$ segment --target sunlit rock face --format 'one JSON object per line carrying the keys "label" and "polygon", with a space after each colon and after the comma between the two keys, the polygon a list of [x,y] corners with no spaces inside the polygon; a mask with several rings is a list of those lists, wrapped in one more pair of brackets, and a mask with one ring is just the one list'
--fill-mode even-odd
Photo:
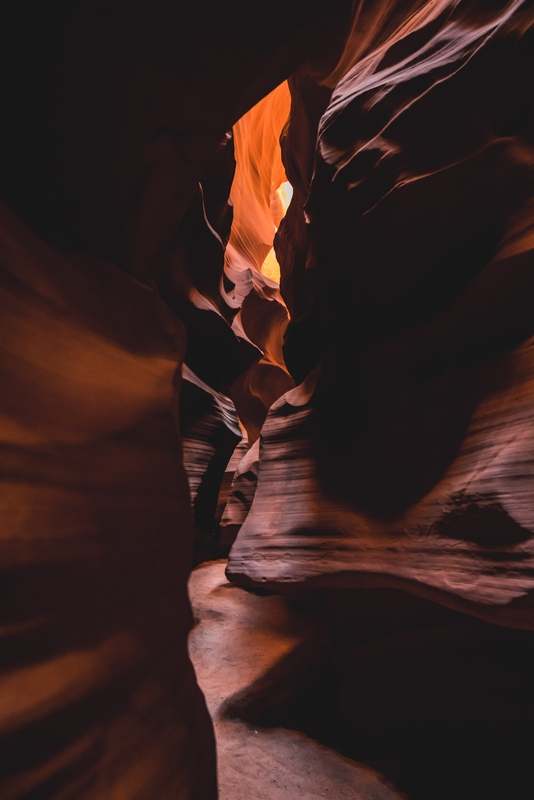
{"label": "sunlit rock face", "polygon": [[288,119],[290,108],[289,86],[284,82],[250,110],[234,127],[236,169],[230,195],[233,212],[232,228],[225,254],[225,279],[232,284],[230,293],[223,292],[227,302],[236,308],[237,313],[232,326],[238,336],[244,336],[260,348],[262,357],[239,377],[230,389],[251,444],[257,439],[268,410],[274,401],[295,385],[287,369],[282,352],[282,345],[290,316],[279,290],[280,272],[273,248],[275,234],[286,211],[292,190],[283,167],[279,140]]}
{"label": "sunlit rock face", "polygon": [[184,371],[184,385],[180,405],[180,426],[184,447],[184,462],[191,491],[197,536],[195,561],[217,555],[219,543],[215,517],[220,487],[228,461],[241,437],[241,424],[251,445],[256,441],[270,405],[295,384],[285,365],[281,346],[290,316],[279,292],[279,269],[272,246],[275,233],[285,212],[291,189],[282,164],[279,138],[289,115],[290,97],[286,81],[256,105],[223,137],[202,176],[196,196],[185,213],[175,238],[172,264],[158,273],[157,283],[160,295],[185,324],[187,336]]}
{"label": "sunlit rock face", "polygon": [[[523,89],[523,75],[532,72],[532,12],[527,3],[430,3],[365,5],[336,73],[322,80],[334,88],[329,102],[323,88],[309,88],[311,75],[294,80],[294,120],[308,145],[300,150],[289,126],[284,157],[290,177],[297,175],[294,199],[306,213],[308,226],[288,215],[278,236],[279,258],[290,308],[298,285],[309,286],[300,337],[289,332],[287,360],[298,381],[314,366],[306,382],[273,405],[262,432],[258,484],[254,503],[232,551],[228,574],[236,582],[278,586],[393,586],[503,624],[533,628],[534,508],[532,504],[532,294],[531,243],[534,150],[532,142],[531,89]],[[308,197],[303,208],[311,157],[312,119],[318,127],[318,145]]]}
{"label": "sunlit rock face", "polygon": [[[287,82],[283,82],[236,123],[233,130],[235,143],[236,171],[230,195],[234,214],[229,248],[226,255],[228,273],[243,271],[252,268],[279,283],[279,273],[274,269],[264,265],[273,244],[274,232],[280,223],[285,211],[281,187],[287,180],[281,157],[279,139],[290,113],[291,98]],[[250,279],[262,280],[253,272]]]}

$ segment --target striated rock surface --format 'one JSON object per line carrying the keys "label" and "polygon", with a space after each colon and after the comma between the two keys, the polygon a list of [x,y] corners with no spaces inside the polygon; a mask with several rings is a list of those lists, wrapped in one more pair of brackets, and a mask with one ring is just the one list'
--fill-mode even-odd
{"label": "striated rock surface", "polygon": [[[262,273],[275,282],[280,283],[275,264],[271,267],[266,260],[273,245],[273,237],[285,212],[281,187],[287,180],[281,157],[279,138],[289,116],[291,99],[287,82],[284,81],[235,123],[233,131],[235,144],[236,170],[230,196],[233,209],[233,223],[226,258],[227,276],[239,283],[239,277],[236,273],[245,272],[252,283],[261,288],[261,277],[255,273]],[[236,285],[236,295],[240,291]]]}
{"label": "striated rock surface", "polygon": [[259,450],[260,442],[258,438],[239,462],[233,475],[228,497],[220,522],[221,532],[221,544],[229,548],[234,543],[237,533],[249,513],[254,497],[257,485],[259,464]]}
{"label": "striated rock surface", "polygon": [[182,387],[180,397],[180,429],[182,441],[184,466],[187,474],[197,537],[195,560],[201,559],[203,550],[210,552],[210,547],[216,551],[215,522],[219,493],[225,471],[235,449],[242,437],[238,418],[233,404],[229,398],[217,392],[201,381],[185,364],[182,371]]}
{"label": "striated rock surface", "polygon": [[301,382],[316,365],[324,351],[323,333],[318,311],[318,301],[315,284],[314,257],[310,235],[310,228],[305,219],[304,206],[308,197],[315,164],[318,127],[320,119],[327,107],[331,96],[331,89],[317,83],[309,73],[311,68],[307,65],[295,73],[288,81],[292,97],[291,117],[281,136],[282,157],[288,178],[293,188],[293,199],[275,237],[275,248],[281,271],[281,293],[292,317],[284,337],[283,354],[287,367],[297,383]]}
{"label": "striated rock surface", "polygon": [[530,90],[522,91],[521,77],[532,65],[532,12],[526,3],[451,3],[424,4],[410,17],[410,3],[361,16],[361,38],[348,41],[344,59],[356,52],[320,121],[315,171],[305,209],[310,225],[305,248],[313,268],[313,295],[323,336],[324,355],[311,378],[273,405],[263,429],[257,489],[253,505],[230,556],[228,574],[232,581],[271,586],[394,586],[505,625],[532,628],[534,520],[530,499],[532,493],[533,331],[531,234],[534,182]]}
{"label": "striated rock surface", "polygon": [[[213,731],[185,649],[192,620],[186,586],[195,541],[186,460],[198,527],[210,529],[220,477],[239,434],[234,407],[257,446],[237,476],[226,519],[237,528],[250,505],[227,570],[233,581],[275,589],[327,589],[316,606],[337,624],[339,688],[349,719],[426,722],[433,706],[412,706],[410,684],[434,673],[452,685],[436,706],[447,726],[483,671],[488,686],[512,686],[495,707],[516,709],[528,694],[524,666],[533,664],[530,631],[501,631],[455,615],[458,611],[512,628],[532,628],[533,564],[532,452],[534,135],[532,121],[533,11],[528,0],[367,2],[286,0],[256,7],[237,2],[51,3],[32,10],[13,3],[5,13],[2,56],[4,124],[0,136],[0,381],[0,568],[2,572],[0,714],[1,798],[211,800],[216,796]],[[234,764],[225,787],[261,798],[270,771],[291,753],[282,788],[269,783],[269,796],[327,793],[333,779],[339,797],[395,797],[378,777],[299,735],[269,733],[250,749],[250,729],[229,719],[262,719],[266,689],[280,697],[316,664],[325,626],[295,623],[281,598],[261,598],[268,613],[248,618],[248,604],[259,599],[234,587],[228,613],[207,603],[204,620],[226,620],[220,628],[199,624],[198,669],[211,673],[209,705],[234,754],[251,753],[248,784]],[[227,247],[231,209],[227,201],[234,165],[230,130],[240,117],[301,66],[289,83],[293,108],[286,128],[287,89],[267,148],[272,158],[283,126],[285,172],[295,183],[294,204],[278,235],[281,287],[263,272],[280,216],[279,165],[258,183],[262,216],[252,248]],[[384,623],[375,608],[404,610],[417,627],[430,604],[441,631],[436,646],[421,633],[379,642]],[[447,640],[460,656],[475,638],[473,659],[448,672]],[[184,448],[178,431],[180,376],[184,361],[190,370],[181,410]],[[467,707],[471,716],[493,707],[484,691]],[[202,658],[213,642],[232,672]],[[396,651],[400,675],[380,670]],[[265,114],[253,141],[262,143],[270,119]],[[528,729],[531,699],[516,718]],[[367,613],[376,627],[357,637]],[[220,715],[221,690],[233,698]],[[308,778],[310,757],[323,772]]]}
{"label": "striated rock surface", "polygon": [[[208,225],[225,241],[229,214],[218,188],[229,183],[231,159],[210,163],[235,121],[324,43],[324,22],[350,3],[283,3],[284,25],[279,24],[281,6],[243,11],[242,3],[112,3],[49,4],[28,10],[13,4],[5,11],[1,55],[3,125],[1,133],[0,206],[0,376],[1,568],[2,572],[0,708],[0,795],[7,800],[35,797],[105,800],[121,796],[141,800],[210,800],[217,796],[213,730],[185,648],[192,619],[186,588],[193,552],[193,520],[177,422],[180,373],[187,347],[192,369],[202,362],[201,333],[215,327],[231,345],[221,370],[214,351],[204,368],[218,392],[260,356],[256,347],[240,345],[218,305],[209,302],[219,288],[222,248]],[[186,297],[184,322],[200,334],[186,342],[183,325],[165,303],[149,285],[169,290],[177,271],[199,306]],[[186,213],[193,244],[180,230]]]}
{"label": "striated rock surface", "polygon": [[145,798],[216,797],[214,755],[210,722],[185,647],[192,620],[185,586],[192,556],[193,532],[188,492],[176,419],[181,365],[185,348],[183,328],[153,291],[134,281],[113,265],[91,257],[59,254],[2,205],[0,209],[1,334],[0,357],[1,384],[0,502],[2,519],[0,558],[2,577],[0,708],[1,796],[7,800],[30,797],[72,797],[96,800],[123,795]]}
{"label": "striated rock surface", "polygon": [[275,400],[294,385],[283,358],[282,345],[289,318],[288,311],[279,290],[280,274],[273,248],[275,233],[287,208],[289,186],[282,162],[279,138],[287,122],[290,108],[290,93],[285,80],[237,122],[233,130],[235,143],[236,169],[230,197],[234,213],[230,237],[225,254],[225,282],[232,283],[232,289],[222,292],[226,302],[238,311],[232,326],[238,336],[243,336],[261,349],[261,358],[238,377],[231,387],[231,393],[250,443],[256,440],[269,408]]}
{"label": "striated rock surface", "polygon": [[239,325],[246,337],[261,349],[262,356],[237,378],[231,386],[231,394],[242,422],[247,431],[250,444],[257,440],[269,409],[274,402],[283,394],[294,387],[294,381],[288,372],[282,352],[282,345],[289,318],[288,312],[277,287],[272,286],[268,295],[252,290],[245,299],[239,314]]}

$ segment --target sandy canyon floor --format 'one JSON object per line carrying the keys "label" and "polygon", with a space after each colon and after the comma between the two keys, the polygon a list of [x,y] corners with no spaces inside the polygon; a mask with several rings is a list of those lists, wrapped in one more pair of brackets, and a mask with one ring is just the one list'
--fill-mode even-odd
{"label": "sandy canyon floor", "polygon": [[311,664],[314,659],[314,642],[321,642],[321,633],[316,621],[304,611],[289,606],[283,598],[275,595],[257,595],[230,584],[225,577],[226,560],[203,563],[192,572],[189,588],[196,624],[190,636],[190,654],[214,724],[217,745],[220,800],[317,800],[322,797],[340,800],[401,800],[404,796],[388,785],[385,779],[372,769],[347,758],[298,731],[278,726],[268,727],[252,724],[240,717],[239,708],[257,704],[263,693],[269,694],[270,675],[287,673],[273,692],[278,698],[297,681],[303,665],[301,657],[292,660],[292,653],[309,651]]}

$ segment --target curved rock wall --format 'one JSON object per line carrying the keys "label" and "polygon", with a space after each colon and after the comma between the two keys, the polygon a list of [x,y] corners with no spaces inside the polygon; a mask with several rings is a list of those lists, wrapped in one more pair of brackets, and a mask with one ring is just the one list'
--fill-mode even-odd
{"label": "curved rock wall", "polygon": [[237,335],[243,335],[259,347],[262,353],[261,358],[237,379],[232,388],[231,393],[251,444],[256,440],[269,408],[275,400],[295,385],[286,368],[281,346],[290,316],[278,288],[280,280],[279,266],[274,255],[273,244],[275,233],[285,213],[287,201],[283,190],[288,184],[282,161],[279,140],[289,115],[290,95],[287,82],[283,82],[234,125],[236,171],[230,195],[233,211],[233,222],[225,257],[225,275],[233,284],[230,301],[238,310],[233,326]]}
{"label": "curved rock wall", "polygon": [[[532,12],[527,3],[444,3],[420,4],[416,14],[409,3],[361,16],[361,38],[349,39],[343,58],[354,48],[355,58],[333,89],[331,100],[318,123],[318,142],[313,175],[304,209],[305,179],[294,192],[307,216],[308,229],[288,215],[278,239],[279,257],[290,287],[303,261],[308,265],[310,293],[308,334],[322,342],[314,354],[305,334],[288,340],[296,370],[317,365],[309,381],[274,404],[263,430],[256,498],[231,554],[228,573],[233,581],[272,586],[395,586],[504,624],[534,627],[531,605],[534,518],[530,512],[532,384],[532,293],[531,242],[534,151],[532,141],[532,96],[520,77],[532,70]],[[316,117],[320,88],[295,95],[310,111],[291,114],[296,126]],[[310,150],[299,151],[295,133],[288,174],[310,175]],[[305,142],[313,140],[311,123]]]}
{"label": "curved rock wall", "polygon": [[98,798],[133,792],[139,797],[215,796],[213,743],[209,719],[186,653],[186,638],[192,623],[185,586],[192,557],[192,524],[176,421],[180,365],[185,350],[184,329],[153,291],[131,279],[112,264],[88,256],[62,255],[42,241],[3,204],[0,213],[2,280],[2,333],[1,358],[2,404],[1,484],[2,652],[0,746],[2,753],[1,795],[6,799],[32,796]]}
{"label": "curved rock wall", "polygon": [[[0,726],[2,758],[0,793],[3,798],[117,798],[207,800],[216,796],[213,732],[187,655],[186,640],[192,621],[186,588],[193,550],[192,514],[177,422],[180,369],[185,356],[194,363],[203,331],[212,345],[227,337],[230,352],[220,370],[215,353],[204,369],[209,380],[228,385],[260,355],[255,346],[237,341],[221,309],[209,306],[219,281],[216,247],[205,232],[212,227],[224,241],[225,213],[218,190],[228,179],[228,169],[214,177],[209,165],[234,122],[320,47],[330,48],[324,22],[349,13],[350,3],[288,1],[245,9],[242,3],[106,2],[66,4],[59,0],[31,9],[14,4],[5,10],[1,52],[3,118],[0,165],[1,384],[0,453],[2,486],[0,567],[2,571]],[[182,226],[187,211],[206,261],[205,271],[188,262],[187,285],[199,305],[193,304],[175,276],[188,245]],[[183,306],[185,324],[199,335],[188,343],[177,311]]]}
{"label": "curved rock wall", "polygon": [[[193,492],[211,471],[220,474],[238,433],[230,396],[253,442],[274,399],[259,444],[259,462],[242,468],[244,508],[255,497],[231,554],[228,574],[235,582],[271,588],[358,587],[399,590],[506,626],[533,628],[532,396],[532,209],[534,153],[532,119],[532,9],[526,0],[358,3],[292,0],[245,8],[242,3],[79,3],[73,9],[58,1],[28,13],[14,4],[4,20],[0,191],[0,328],[0,440],[3,596],[1,698],[2,798],[205,799],[216,797],[213,732],[187,656],[186,639],[192,620],[185,586],[193,556],[193,521],[178,422],[182,362],[210,403],[209,440],[203,445],[200,407],[181,417]],[[294,201],[277,237],[282,292],[255,268],[256,284],[236,317],[239,283],[222,274],[231,213],[227,201],[234,165],[228,131],[245,112],[293,73],[291,121],[283,136],[283,163],[294,188]],[[227,437],[216,452],[211,433]]]}

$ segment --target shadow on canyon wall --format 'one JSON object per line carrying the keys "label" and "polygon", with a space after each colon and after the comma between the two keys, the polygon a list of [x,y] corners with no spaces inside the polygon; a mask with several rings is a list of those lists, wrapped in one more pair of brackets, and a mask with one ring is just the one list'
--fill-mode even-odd
{"label": "shadow on canyon wall", "polygon": [[320,614],[325,625],[323,638],[303,643],[256,683],[227,701],[225,716],[244,720],[253,726],[280,727],[297,730],[350,758],[373,767],[412,800],[481,800],[485,798],[523,797],[532,784],[531,753],[534,742],[534,694],[531,677],[534,666],[534,641],[531,632],[500,628],[391,589],[354,592],[331,590],[297,605]]}

